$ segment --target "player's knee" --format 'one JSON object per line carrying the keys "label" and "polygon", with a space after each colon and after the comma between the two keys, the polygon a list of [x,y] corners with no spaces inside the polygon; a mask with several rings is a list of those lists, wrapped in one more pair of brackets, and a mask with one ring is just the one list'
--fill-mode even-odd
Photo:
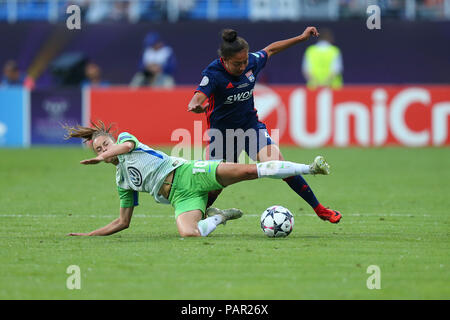
{"label": "player's knee", "polygon": [[256,178],[257,176],[257,172],[256,165],[239,165],[241,166],[237,167],[233,174],[234,179],[238,181],[250,180]]}
{"label": "player's knee", "polygon": [[245,165],[242,169],[242,176],[249,180],[257,178],[258,174],[257,175],[257,170],[256,165]]}
{"label": "player's knee", "polygon": [[198,228],[187,228],[185,229],[179,230],[179,233],[181,237],[197,237],[201,236],[200,231],[199,232]]}

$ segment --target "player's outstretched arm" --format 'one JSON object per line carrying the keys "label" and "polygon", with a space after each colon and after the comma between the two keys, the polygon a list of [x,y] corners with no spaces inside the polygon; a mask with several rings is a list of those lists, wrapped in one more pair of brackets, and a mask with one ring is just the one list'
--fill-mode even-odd
{"label": "player's outstretched arm", "polygon": [[96,164],[118,155],[127,153],[134,149],[135,145],[135,143],[131,141],[127,141],[123,143],[116,145],[111,145],[108,150],[98,155],[97,157],[80,161],[81,164],[86,164],[84,165],[92,164]]}
{"label": "player's outstretched arm", "polygon": [[319,36],[319,33],[315,27],[307,27],[303,33],[295,37],[284,40],[277,41],[272,43],[265,48],[264,49],[267,53],[269,57],[282,51],[298,43],[308,40],[310,36]]}
{"label": "player's outstretched arm", "polygon": [[203,105],[207,98],[206,95],[200,92],[196,92],[192,98],[188,105],[188,110],[189,112],[200,113],[204,113],[209,104]]}
{"label": "player's outstretched arm", "polygon": [[105,236],[113,234],[123,230],[129,227],[131,220],[134,207],[129,207],[127,208],[120,208],[120,216],[107,225],[99,229],[93,231],[89,233],[69,233],[68,236]]}

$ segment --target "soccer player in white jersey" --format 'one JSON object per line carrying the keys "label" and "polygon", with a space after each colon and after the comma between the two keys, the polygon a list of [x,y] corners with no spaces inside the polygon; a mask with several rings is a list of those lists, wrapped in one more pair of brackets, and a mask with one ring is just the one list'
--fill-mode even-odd
{"label": "soccer player in white jersey", "polygon": [[119,217],[107,225],[101,228],[88,233],[70,233],[71,236],[104,236],[113,234],[129,227],[134,208],[138,203],[138,192],[145,192],[151,194],[157,202],[174,206],[176,222],[179,233],[182,237],[197,236],[207,236],[220,224],[225,224],[227,220],[241,218],[242,212],[238,209],[232,209],[222,210],[215,208],[206,209],[209,191],[223,188],[241,181],[266,177],[280,179],[299,174],[329,174],[329,166],[321,156],[317,157],[311,165],[300,164],[286,161],[271,161],[255,164],[248,164],[226,163],[217,160],[199,161],[188,161],[181,158],[169,156],[164,153],[139,142],[134,136],[126,132],[119,134],[117,141],[111,133],[111,126],[107,127],[100,121],[91,128],[80,126],[73,127],[65,126],[67,133],[66,139],[73,138],[82,138],[93,143],[92,147],[97,157],[80,161],[84,165],[97,164],[101,162],[111,163],[116,166],[116,180],[120,201],[120,210]]}

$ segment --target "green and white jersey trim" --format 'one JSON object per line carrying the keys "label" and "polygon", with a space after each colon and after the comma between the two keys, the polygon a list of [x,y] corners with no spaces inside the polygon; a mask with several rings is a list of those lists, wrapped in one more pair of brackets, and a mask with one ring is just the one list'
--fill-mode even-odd
{"label": "green and white jersey trim", "polygon": [[144,144],[140,143],[134,136],[126,132],[122,132],[118,137],[117,144],[123,143],[126,141],[134,141],[135,147],[131,152],[124,154],[118,156],[119,163],[116,167],[116,180],[117,186],[123,189],[150,193],[154,198],[156,202],[160,203],[169,204],[169,201],[158,193],[167,175],[178,167],[187,162],[185,159],[169,156],[162,152],[153,149]]}

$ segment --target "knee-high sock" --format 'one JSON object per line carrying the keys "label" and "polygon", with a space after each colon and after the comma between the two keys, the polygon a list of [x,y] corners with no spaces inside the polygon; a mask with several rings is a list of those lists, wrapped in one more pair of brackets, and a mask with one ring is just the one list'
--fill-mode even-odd
{"label": "knee-high sock", "polygon": [[302,176],[298,175],[294,176],[283,179],[290,187],[293,190],[299,195],[315,210],[317,209],[320,204],[313,192],[307,183],[303,178]]}
{"label": "knee-high sock", "polygon": [[310,174],[310,166],[308,165],[296,163],[288,161],[278,161],[274,160],[274,161],[261,162],[256,164],[257,167],[258,177],[261,178],[265,177],[277,179],[281,179],[302,174]]}
{"label": "knee-high sock", "polygon": [[201,235],[205,237],[215,230],[218,224],[222,223],[222,216],[220,215],[215,215],[199,221],[198,224],[198,228]]}
{"label": "knee-high sock", "polygon": [[310,166],[308,165],[295,163],[287,161],[270,161],[257,164],[258,178],[266,177],[282,179],[287,182],[290,187],[299,195],[315,210],[321,208],[321,206],[310,187],[300,174],[310,174]]}

